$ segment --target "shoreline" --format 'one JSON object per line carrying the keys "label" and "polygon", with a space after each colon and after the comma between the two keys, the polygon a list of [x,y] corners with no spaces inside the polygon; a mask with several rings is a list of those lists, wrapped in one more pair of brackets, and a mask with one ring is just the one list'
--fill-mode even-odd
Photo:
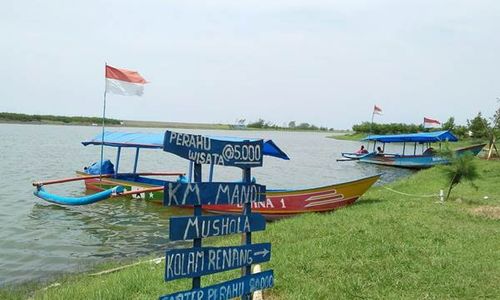
{"label": "shoreline", "polygon": [[[124,127],[135,128],[175,128],[182,129],[205,130],[217,130],[240,131],[266,131],[289,132],[302,132],[319,133],[342,134],[346,132],[343,130],[334,131],[318,130],[293,129],[281,128],[280,129],[274,128],[240,128],[232,127],[232,125],[226,124],[193,123],[177,122],[142,121],[130,120],[124,120],[122,125],[110,124],[106,124],[106,128],[120,128]],[[80,123],[74,122],[68,123],[44,121],[29,121],[29,122],[5,120],[0,119],[0,124],[31,125],[45,125],[68,126],[76,126],[97,127],[101,128],[102,124]]]}
{"label": "shoreline", "polygon": [[[370,298],[392,297],[413,298],[465,298],[500,295],[500,287],[497,283],[500,276],[500,253],[493,251],[495,245],[500,244],[500,192],[497,185],[500,180],[500,161],[488,161],[477,159],[480,173],[488,175],[477,181],[478,191],[464,182],[455,188],[449,201],[437,204],[439,198],[423,198],[418,195],[436,194],[447,185],[439,168],[424,170],[388,185],[390,189],[401,191],[414,196],[404,196],[390,191],[384,186],[371,188],[364,196],[353,205],[330,213],[303,215],[270,223],[266,231],[255,235],[255,242],[270,241],[273,245],[273,256],[271,262],[264,264],[263,269],[275,269],[276,286],[264,293],[274,299],[335,297],[340,298],[350,298],[354,293]],[[98,276],[89,276],[95,272],[153,258],[143,257],[129,261],[99,264],[84,273],[63,275],[44,284],[29,283],[0,288],[0,298],[22,299],[28,297],[35,299],[57,299],[122,298],[133,295],[140,298],[156,298],[164,293],[191,288],[189,279],[163,283],[164,263],[143,263],[115,272]],[[221,246],[239,243],[240,235],[209,239],[208,245]],[[239,272],[230,271],[212,276],[203,281],[206,285],[239,276]]]}

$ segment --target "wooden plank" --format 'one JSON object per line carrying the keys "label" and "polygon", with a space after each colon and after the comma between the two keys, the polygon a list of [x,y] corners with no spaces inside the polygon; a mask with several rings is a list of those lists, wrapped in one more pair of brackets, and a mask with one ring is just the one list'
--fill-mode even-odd
{"label": "wooden plank", "polygon": [[225,204],[235,205],[253,202],[259,202],[266,201],[266,187],[262,185],[250,183],[235,183],[213,182],[207,182],[203,183],[199,182],[190,183],[174,182],[166,182],[164,188],[164,206],[204,205]]}
{"label": "wooden plank", "polygon": [[163,150],[200,164],[210,164],[228,166],[233,166],[245,168],[250,167],[258,167],[262,166],[263,158],[263,140],[256,140],[252,141],[248,140],[237,141],[212,139],[201,135],[195,135],[191,134],[166,131]]}
{"label": "wooden plank", "polygon": [[197,238],[204,238],[214,236],[220,236],[232,234],[239,234],[249,232],[260,231],[265,230],[266,224],[264,217],[260,214],[254,213],[249,215],[231,215],[209,216],[172,217],[170,218],[169,239],[172,241],[185,240],[189,240]]}
{"label": "wooden plank", "polygon": [[195,249],[173,249],[166,251],[166,256],[165,281],[168,281],[183,278],[192,278],[239,268],[253,264],[266,262],[270,260],[271,248],[271,243],[256,244],[239,246],[219,247],[206,247]]}
{"label": "wooden plank", "polygon": [[[251,181],[251,168],[244,168],[242,171],[242,181],[246,183],[250,183]],[[249,245],[253,244],[252,243],[252,231],[243,233],[242,238],[242,244]],[[251,202],[248,202],[243,205],[243,209],[242,214],[245,215],[250,215],[252,212]],[[251,269],[251,264],[240,268],[244,275],[250,275],[252,274]],[[252,293],[246,293],[240,298],[243,300],[251,300],[251,297]]]}
{"label": "wooden plank", "polygon": [[269,288],[274,285],[273,270],[269,270],[263,272],[249,275],[203,288],[189,290],[165,295],[160,297],[161,300],[177,300],[181,299],[185,300],[189,299],[204,300],[218,299],[218,300],[235,298],[252,292]]}
{"label": "wooden plank", "polygon": [[[202,180],[202,165],[194,162],[193,167],[193,178],[195,182],[201,182]],[[197,276],[192,278],[192,289],[196,289],[201,288],[201,276]],[[202,246],[202,238],[194,238],[193,241],[193,249],[200,249]],[[200,205],[195,205],[193,211],[195,217],[201,217],[202,215],[202,206]]]}

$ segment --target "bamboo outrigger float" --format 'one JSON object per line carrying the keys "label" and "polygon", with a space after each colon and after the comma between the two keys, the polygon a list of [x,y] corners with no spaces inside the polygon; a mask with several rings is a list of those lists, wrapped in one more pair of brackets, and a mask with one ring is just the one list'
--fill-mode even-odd
{"label": "bamboo outrigger float", "polygon": [[[159,172],[137,173],[140,149],[163,149],[164,134],[144,133],[105,132],[103,144],[101,134],[88,141],[82,142],[83,145],[100,145],[117,148],[115,166],[109,161],[104,161],[103,164],[96,163],[82,171],[77,171],[77,177],[58,180],[41,181],[32,183],[37,188],[35,195],[50,202],[65,205],[82,205],[89,204],[115,197],[130,196],[160,203],[163,201],[163,191],[165,184],[172,181],[158,179],[159,176],[173,177],[173,181],[184,182],[189,182],[193,171],[191,162],[188,174],[180,172]],[[267,201],[256,206],[254,210],[262,214],[268,219],[272,219],[295,215],[300,213],[328,211],[353,203],[371,186],[379,179],[380,175],[376,175],[356,180],[315,188],[295,190],[274,190],[268,189]],[[84,181],[86,189],[98,193],[78,198],[63,197],[46,192],[43,186],[75,181]],[[121,148],[136,148],[134,167],[131,173],[119,173]],[[263,155],[289,160],[288,156],[271,140],[264,141]],[[230,205],[210,205],[202,208],[207,211],[216,213],[241,212],[241,207]],[[211,139],[226,140],[243,140],[235,137],[207,137]],[[209,182],[213,180],[214,172],[213,164],[210,164]]]}

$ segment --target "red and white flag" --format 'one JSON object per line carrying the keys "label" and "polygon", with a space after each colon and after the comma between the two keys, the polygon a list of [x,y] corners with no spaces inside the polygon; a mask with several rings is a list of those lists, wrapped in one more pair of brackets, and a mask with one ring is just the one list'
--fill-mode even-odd
{"label": "red and white flag", "polygon": [[106,93],[110,92],[115,94],[127,96],[142,96],[144,88],[144,86],[147,82],[137,71],[115,68],[106,64],[105,77],[106,75]]}
{"label": "red and white flag", "polygon": [[373,114],[376,114],[381,115],[382,113],[382,109],[376,105],[374,105]]}
{"label": "red and white flag", "polygon": [[425,117],[424,118],[424,126],[425,128],[429,128],[440,127],[438,126],[442,124],[437,120]]}

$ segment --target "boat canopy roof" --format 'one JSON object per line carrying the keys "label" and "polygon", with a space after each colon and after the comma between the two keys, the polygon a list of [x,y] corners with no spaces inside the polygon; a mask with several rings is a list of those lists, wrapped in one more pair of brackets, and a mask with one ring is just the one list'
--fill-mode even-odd
{"label": "boat canopy roof", "polygon": [[[105,146],[118,147],[148,148],[153,149],[163,149],[164,139],[165,133],[150,133],[114,132],[106,131],[104,134],[104,143],[102,143],[102,134],[99,134],[90,140],[81,142],[84,146],[91,145],[99,145],[104,144]],[[271,140],[264,140],[263,155],[271,156],[286,160],[289,160],[288,155],[283,151]],[[206,136],[212,139],[224,141],[242,141],[247,140],[254,141],[259,139],[231,137]]]}
{"label": "boat canopy roof", "polygon": [[374,141],[386,143],[401,142],[416,142],[420,143],[435,142],[443,142],[445,141],[454,142],[458,141],[457,137],[449,131],[435,131],[433,132],[423,132],[407,134],[385,135],[370,135],[363,139],[363,141]]}

